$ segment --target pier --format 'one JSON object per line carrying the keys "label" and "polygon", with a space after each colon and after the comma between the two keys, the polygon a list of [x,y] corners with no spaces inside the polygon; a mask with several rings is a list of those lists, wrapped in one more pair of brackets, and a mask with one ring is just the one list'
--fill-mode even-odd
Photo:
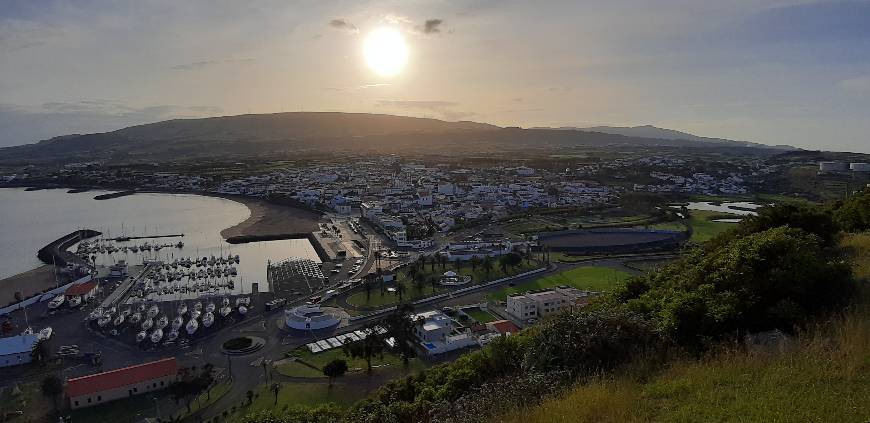
{"label": "pier", "polygon": [[139,236],[123,236],[119,237],[111,238],[111,240],[117,242],[121,242],[133,240],[146,239],[168,238],[177,237],[182,237],[186,236],[182,232],[182,234],[157,235],[153,235],[147,236],[149,235]]}

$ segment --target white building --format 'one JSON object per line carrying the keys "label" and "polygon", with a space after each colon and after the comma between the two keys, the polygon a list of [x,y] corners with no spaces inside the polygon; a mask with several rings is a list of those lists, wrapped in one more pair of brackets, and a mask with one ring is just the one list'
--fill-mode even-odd
{"label": "white building", "polygon": [[430,311],[414,315],[412,319],[418,322],[413,332],[428,355],[433,355],[451,351],[472,346],[477,344],[475,337],[469,333],[454,333],[453,322],[449,317],[439,311]]}
{"label": "white building", "polygon": [[507,297],[507,304],[506,311],[513,317],[521,321],[526,321],[530,319],[535,319],[553,314],[569,306],[585,304],[593,293],[569,287],[557,287],[550,290],[511,295]]}

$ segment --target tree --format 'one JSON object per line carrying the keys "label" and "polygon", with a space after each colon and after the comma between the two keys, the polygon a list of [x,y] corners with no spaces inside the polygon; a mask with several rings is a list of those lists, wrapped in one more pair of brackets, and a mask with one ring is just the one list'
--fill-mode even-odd
{"label": "tree", "polygon": [[366,292],[366,296],[367,300],[370,299],[372,288],[372,279],[371,274],[367,274],[363,279],[363,282],[364,288]]}
{"label": "tree", "polygon": [[345,355],[355,358],[363,358],[367,364],[367,372],[371,375],[372,367],[371,362],[374,357],[382,357],[385,349],[385,342],[384,337],[375,329],[379,327],[376,321],[366,325],[363,330],[367,335],[364,339],[344,345]]}
{"label": "tree", "polygon": [[470,265],[473,273],[475,271],[478,264],[480,264],[480,261],[478,257],[476,256],[472,256],[472,257],[470,260]]}
{"label": "tree", "polygon": [[43,396],[49,398],[53,401],[55,410],[59,409],[58,408],[57,398],[63,393],[63,382],[58,376],[54,375],[50,375],[45,377],[42,381],[41,386],[41,391]]}
{"label": "tree", "polygon": [[246,398],[248,402],[248,405],[252,405],[254,394],[255,393],[251,390],[247,390],[249,391],[246,391]]}
{"label": "tree", "polygon": [[46,363],[51,357],[51,353],[47,341],[44,339],[39,339],[34,345],[31,352],[31,356],[32,362],[36,363],[41,365]]}
{"label": "tree", "polygon": [[410,358],[415,357],[415,352],[413,345],[415,338],[414,332],[415,322],[412,320],[413,316],[413,306],[409,304],[400,304],[394,311],[384,318],[383,325],[386,330],[385,338],[393,338],[394,342],[391,349],[402,357],[404,363],[407,364]]}
{"label": "tree", "polygon": [[507,274],[507,267],[514,267],[519,266],[522,262],[522,257],[518,253],[512,252],[507,254],[503,255],[499,258],[499,263],[504,273]]}
{"label": "tree", "polygon": [[329,378],[329,386],[331,387],[335,378],[342,376],[346,373],[348,369],[347,362],[341,359],[336,359],[331,361],[324,366],[323,370],[323,374]]}
{"label": "tree", "polygon": [[400,282],[396,282],[396,290],[399,297],[399,301],[402,302],[403,300],[403,295],[406,289],[404,283]]}
{"label": "tree", "polygon": [[281,389],[281,384],[279,383],[273,383],[271,386],[271,391],[273,392],[275,400],[274,401],[274,405],[277,405],[278,397],[279,393]]}
{"label": "tree", "polygon": [[482,267],[488,280],[490,273],[494,267],[494,265],[492,257],[488,256],[483,260],[482,265]]}

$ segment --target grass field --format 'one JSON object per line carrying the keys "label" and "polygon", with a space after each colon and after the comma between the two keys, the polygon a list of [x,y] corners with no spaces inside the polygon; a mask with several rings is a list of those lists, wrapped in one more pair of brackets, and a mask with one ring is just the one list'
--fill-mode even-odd
{"label": "grass field", "polygon": [[587,266],[573,269],[546,276],[512,287],[507,287],[490,295],[490,299],[502,301],[510,294],[553,287],[561,285],[571,286],[576,288],[597,291],[607,291],[617,283],[631,276],[629,273],[612,268]]}
{"label": "grass field", "polygon": [[[364,373],[367,367],[366,361],[361,358],[353,358],[346,356],[342,348],[335,348],[322,353],[313,354],[305,348],[300,348],[293,351],[298,360],[320,369],[330,362],[337,359],[346,360],[348,367],[348,373]],[[386,353],[379,357],[375,357],[372,361],[373,372],[394,371],[398,373],[412,373],[426,368],[424,363],[418,359],[410,359],[407,369],[398,355]],[[308,366],[294,362],[292,366],[281,365],[277,369],[279,373],[293,377],[318,377],[322,374]]]}
{"label": "grass field", "polygon": [[[39,382],[20,384],[18,386],[21,392],[18,396],[13,394],[13,385],[5,388],[0,388],[0,409],[4,412],[14,412],[19,410],[25,412],[20,416],[10,416],[7,420],[3,420],[2,415],[0,415],[0,421],[5,421],[18,423],[41,422],[46,420],[47,416],[53,409],[54,405],[52,401],[41,394]],[[63,401],[58,397],[58,405]]]}
{"label": "grass field", "polygon": [[837,318],[825,322],[799,335],[782,351],[725,351],[700,360],[677,360],[661,372],[627,371],[610,378],[579,385],[560,397],[547,400],[538,406],[510,412],[491,421],[514,423],[588,422],[864,422],[870,421],[870,302],[866,294],[870,268],[870,233],[846,236],[841,244],[850,250],[855,274],[864,284],[864,294],[856,305]]}
{"label": "grass field", "polygon": [[262,410],[270,409],[278,411],[290,405],[315,405],[327,403],[333,403],[343,406],[348,406],[368,395],[376,386],[368,387],[345,383],[339,379],[330,387],[328,383],[280,383],[281,387],[276,404],[275,397],[270,385],[262,385],[254,390],[255,397],[250,405],[238,406],[235,412],[230,414],[224,421],[231,422],[243,422],[247,414]]}
{"label": "grass field", "polygon": [[489,312],[476,307],[473,308],[466,309],[462,310],[473,319],[478,322],[483,324],[500,319]]}
{"label": "grass field", "polygon": [[[444,267],[436,264],[433,270],[431,265],[426,265],[421,272],[425,281],[428,277],[440,278],[444,272],[452,270],[463,276],[468,275],[472,278],[470,284],[477,284],[526,272],[542,266],[534,261],[528,262],[524,260],[521,265],[507,268],[507,272],[503,272],[500,266],[496,262],[488,273],[479,264],[473,270],[468,262],[458,268],[453,264],[448,264]],[[399,303],[399,297],[397,293],[386,292],[382,294],[379,286],[375,285],[372,289],[369,296],[364,290],[353,294],[346,300],[349,304],[358,307],[378,308],[393,305]],[[414,300],[442,292],[446,292],[447,288],[437,285],[434,290],[430,282],[426,282],[419,285],[411,280],[405,272],[399,272],[396,284],[401,284],[405,286],[404,300]],[[394,283],[387,286],[395,286]]]}
{"label": "grass field", "polygon": [[712,219],[725,218],[729,218],[740,217],[735,215],[730,215],[717,212],[697,210],[692,210],[689,222],[693,230],[691,241],[696,242],[704,242],[729,229],[735,226],[737,223],[717,222],[713,222]]}

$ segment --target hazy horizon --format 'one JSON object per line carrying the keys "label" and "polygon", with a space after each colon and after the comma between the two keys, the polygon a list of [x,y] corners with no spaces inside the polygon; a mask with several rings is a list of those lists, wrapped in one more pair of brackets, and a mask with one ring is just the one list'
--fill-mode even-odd
{"label": "hazy horizon", "polygon": [[[870,13],[869,1],[799,1],[777,0],[710,2],[668,0],[651,4],[634,0],[607,2],[554,2],[543,5],[509,1],[427,2],[422,1],[320,2],[297,5],[279,1],[237,2],[193,2],[19,1],[5,1],[0,18],[0,146],[31,143],[58,135],[107,131],[174,118],[293,111],[332,111],[392,114],[526,127],[655,126],[703,136],[824,150],[870,152],[870,124],[864,116],[870,106],[870,27],[863,22]],[[363,48],[369,33],[387,27],[401,34],[407,46],[407,62],[389,72],[372,65]]]}

